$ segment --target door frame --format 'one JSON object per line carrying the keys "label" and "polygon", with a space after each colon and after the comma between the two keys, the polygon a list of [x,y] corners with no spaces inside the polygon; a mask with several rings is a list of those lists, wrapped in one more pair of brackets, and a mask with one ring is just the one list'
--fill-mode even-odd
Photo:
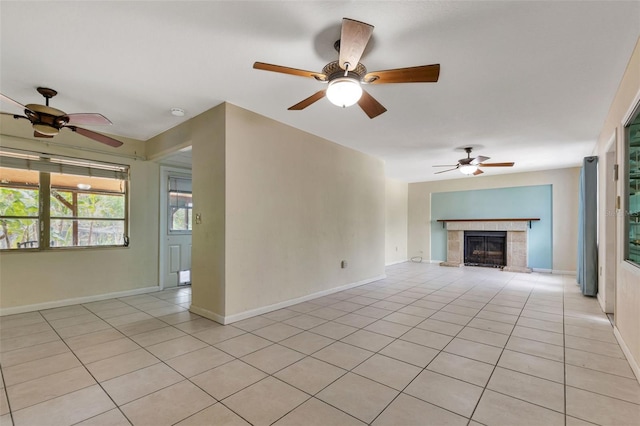
{"label": "door frame", "polygon": [[[601,254],[599,272],[599,281],[597,298],[603,311],[608,314],[615,314],[617,270],[617,225],[616,200],[618,196],[618,184],[619,176],[614,176],[615,168],[618,164],[618,133],[616,128],[605,147],[603,164],[604,170],[601,188],[603,193],[599,198],[599,202],[604,205],[598,210],[605,215],[601,225],[605,228],[600,230],[599,237],[605,236],[605,239],[599,238],[599,250]],[[622,171],[618,168],[618,174]]]}
{"label": "door frame", "polygon": [[167,234],[168,230],[168,224],[167,222],[168,214],[167,210],[168,206],[168,181],[170,176],[187,177],[192,178],[192,170],[190,169],[160,165],[160,182],[159,211],[160,215],[158,236],[159,250],[159,287],[163,291],[165,279],[166,245],[164,242],[164,238]]}

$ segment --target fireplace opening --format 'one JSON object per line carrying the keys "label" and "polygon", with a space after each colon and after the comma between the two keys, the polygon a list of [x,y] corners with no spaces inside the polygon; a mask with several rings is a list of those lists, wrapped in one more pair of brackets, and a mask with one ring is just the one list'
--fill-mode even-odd
{"label": "fireplace opening", "polygon": [[468,266],[479,266],[501,268],[506,266],[506,231],[464,231],[464,264]]}

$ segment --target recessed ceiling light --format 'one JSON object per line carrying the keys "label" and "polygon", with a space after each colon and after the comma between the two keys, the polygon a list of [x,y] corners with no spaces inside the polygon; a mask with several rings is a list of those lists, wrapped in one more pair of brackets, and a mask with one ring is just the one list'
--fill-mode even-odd
{"label": "recessed ceiling light", "polygon": [[171,108],[170,111],[173,116],[182,117],[185,115],[185,110],[181,108]]}
{"label": "recessed ceiling light", "polygon": [[91,189],[91,185],[89,184],[88,184],[81,183],[77,184],[77,187],[82,190],[87,190]]}

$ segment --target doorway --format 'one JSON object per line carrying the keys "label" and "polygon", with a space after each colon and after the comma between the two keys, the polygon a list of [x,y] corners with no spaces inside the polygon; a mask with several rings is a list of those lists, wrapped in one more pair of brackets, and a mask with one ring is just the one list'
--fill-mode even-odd
{"label": "doorway", "polygon": [[191,263],[193,211],[192,192],[192,178],[190,170],[161,166],[160,205],[160,281],[162,288],[167,288],[191,284]]}

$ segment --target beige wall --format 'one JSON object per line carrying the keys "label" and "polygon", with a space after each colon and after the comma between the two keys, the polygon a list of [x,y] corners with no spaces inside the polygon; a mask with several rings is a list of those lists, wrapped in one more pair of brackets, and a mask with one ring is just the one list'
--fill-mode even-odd
{"label": "beige wall", "polygon": [[157,160],[167,155],[175,152],[182,148],[184,148],[192,145],[193,134],[194,130],[193,126],[194,120],[190,119],[146,141],[145,152],[148,160]]}
{"label": "beige wall", "polygon": [[[640,268],[624,261],[624,223],[626,216],[622,213],[628,210],[626,205],[621,205],[622,209],[616,211],[616,219],[617,265],[615,296],[615,323],[618,336],[637,377],[640,378]],[[629,119],[631,112],[640,100],[640,39],[639,39],[611,106],[598,140],[596,152],[601,161],[605,158],[610,140],[617,134],[618,145],[617,156],[617,162],[620,166],[620,174],[622,178],[618,180],[617,193],[624,200],[625,189],[624,184],[626,172],[624,129],[625,121]],[[615,238],[606,232],[605,222],[606,206],[600,204],[600,216],[601,220],[599,240],[602,245]],[[604,197],[601,186],[600,199]]]}
{"label": "beige wall", "polygon": [[89,139],[64,131],[52,141],[32,140],[29,126],[15,127],[3,117],[0,144],[4,147],[131,165],[130,204],[130,246],[126,248],[104,248],[57,250],[37,252],[0,252],[0,306],[4,313],[38,308],[40,304],[51,306],[83,298],[95,297],[111,293],[135,291],[158,286],[158,220],[159,168],[157,164],[133,159],[129,156],[144,154],[143,142],[118,137],[126,144],[118,149],[106,147]]}
{"label": "beige wall", "polygon": [[385,264],[388,265],[408,260],[407,259],[408,211],[408,184],[404,182],[388,179],[386,181],[386,215],[385,238]]}
{"label": "beige wall", "polygon": [[222,104],[190,120],[188,125],[192,130],[192,173],[194,216],[201,215],[202,223],[194,223],[192,235],[192,311],[220,321],[225,312],[225,170],[225,117],[226,105]]}
{"label": "beige wall", "polygon": [[579,168],[568,168],[543,171],[479,177],[409,184],[408,233],[408,257],[422,256],[425,261],[431,261],[430,233],[431,211],[431,193],[537,185],[552,184],[553,246],[553,271],[560,273],[575,273],[576,265]]}
{"label": "beige wall", "polygon": [[[226,135],[226,317],[384,275],[385,219],[385,188],[384,165],[382,161],[232,105],[227,104]],[[347,260],[348,268],[341,269],[341,260]],[[198,177],[194,164],[194,180]]]}

